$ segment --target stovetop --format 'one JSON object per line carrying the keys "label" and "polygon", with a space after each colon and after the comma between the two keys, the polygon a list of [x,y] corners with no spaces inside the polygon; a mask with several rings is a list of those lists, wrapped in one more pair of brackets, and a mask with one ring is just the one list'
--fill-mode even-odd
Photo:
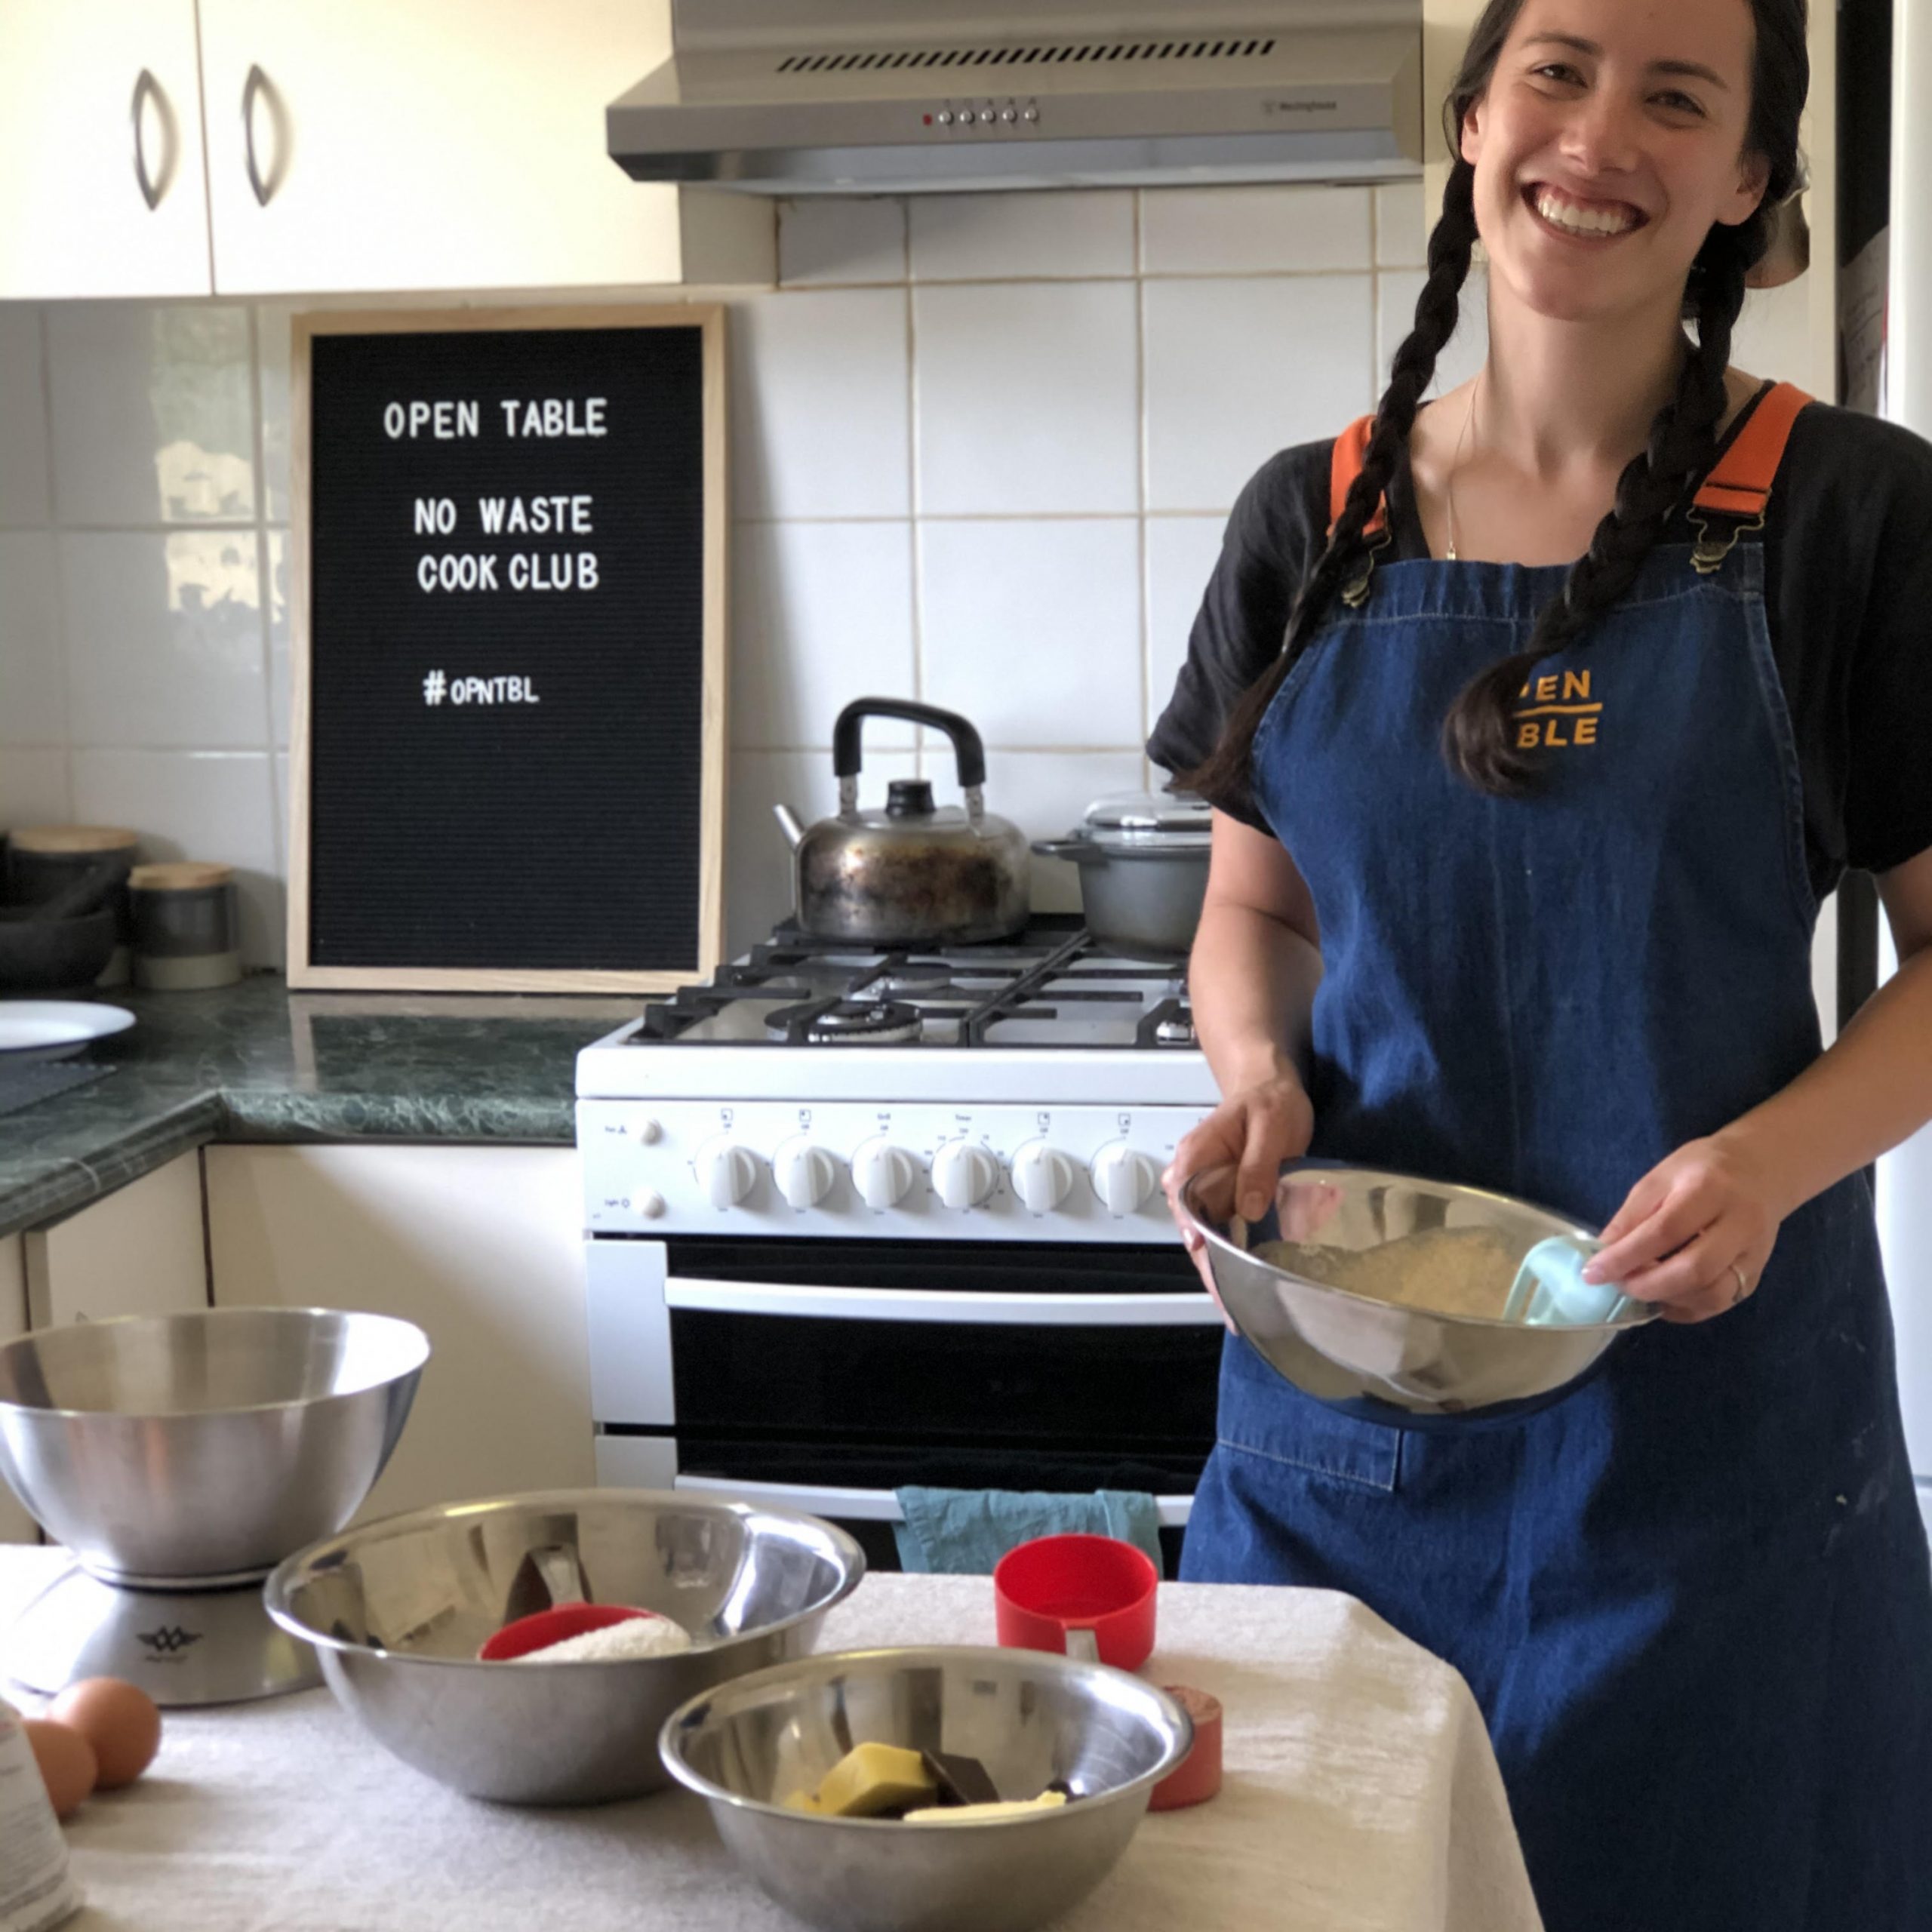
{"label": "stovetop", "polygon": [[787,927],[699,986],[650,1004],[624,1044],[634,1047],[706,1045],[781,1047],[828,1051],[860,1048],[1193,1050],[1195,1041],[1183,968],[1115,958],[1100,950],[1077,917],[1045,915],[1011,941],[977,945],[879,949],[808,940]]}

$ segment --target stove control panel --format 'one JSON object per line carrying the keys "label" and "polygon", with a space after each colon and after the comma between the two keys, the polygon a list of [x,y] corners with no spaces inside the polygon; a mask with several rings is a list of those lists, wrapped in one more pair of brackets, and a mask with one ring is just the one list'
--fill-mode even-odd
{"label": "stove control panel", "polygon": [[589,1232],[605,1234],[724,1233],[966,1239],[1149,1241],[1174,1233],[1158,1179],[1182,1137],[1207,1115],[1201,1106],[894,1107],[846,1101],[820,1104],[583,1100],[577,1109]]}

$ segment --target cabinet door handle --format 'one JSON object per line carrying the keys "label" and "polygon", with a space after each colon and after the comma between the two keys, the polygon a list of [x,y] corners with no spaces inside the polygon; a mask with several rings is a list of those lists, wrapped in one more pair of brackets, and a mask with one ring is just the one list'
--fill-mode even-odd
{"label": "cabinet door handle", "polygon": [[149,211],[155,211],[165,191],[170,166],[167,157],[158,174],[150,174],[145,149],[144,112],[150,97],[154,102],[165,134],[169,122],[167,100],[150,69],[143,68],[134,85],[131,106],[134,170],[137,186]]}
{"label": "cabinet door handle", "polygon": [[246,170],[250,186],[259,205],[266,208],[277,185],[271,177],[265,176],[259,165],[256,149],[254,109],[258,95],[266,95],[272,110],[275,104],[275,90],[259,63],[251,65],[245,80],[241,106]]}

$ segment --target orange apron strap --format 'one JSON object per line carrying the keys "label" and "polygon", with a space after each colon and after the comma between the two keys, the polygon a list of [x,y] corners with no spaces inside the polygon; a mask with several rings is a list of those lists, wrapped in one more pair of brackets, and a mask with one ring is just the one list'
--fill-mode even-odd
{"label": "orange apron strap", "polygon": [[[1349,492],[1361,470],[1375,418],[1372,415],[1363,417],[1352,423],[1335,440],[1331,456],[1331,531],[1340,518]],[[1381,528],[1385,520],[1385,506],[1379,503],[1365,530],[1370,533]]]}
{"label": "orange apron strap", "polygon": [[1748,518],[1759,516],[1767,502],[1794,420],[1813,398],[1792,384],[1780,383],[1764,395],[1694,499],[1695,509]]}

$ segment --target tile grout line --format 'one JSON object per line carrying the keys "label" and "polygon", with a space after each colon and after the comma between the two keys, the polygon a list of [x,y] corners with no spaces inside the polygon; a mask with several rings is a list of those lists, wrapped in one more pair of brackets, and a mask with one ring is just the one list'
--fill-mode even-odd
{"label": "tile grout line", "polygon": [[268,492],[260,349],[260,304],[247,304],[252,455],[254,466],[255,539],[257,567],[257,605],[263,687],[264,743],[269,817],[270,850],[277,877],[285,894],[289,858],[285,844],[285,810],[276,779],[275,758],[275,728],[272,644],[272,580],[266,517]]}
{"label": "tile grout line", "polygon": [[[909,602],[913,698],[924,702],[926,694],[925,641],[923,617],[920,414],[918,407],[918,344],[915,294],[912,268],[911,210],[908,197],[895,197],[900,208],[906,367]],[[915,777],[926,777],[926,732],[915,727],[912,737],[913,771]]]}

